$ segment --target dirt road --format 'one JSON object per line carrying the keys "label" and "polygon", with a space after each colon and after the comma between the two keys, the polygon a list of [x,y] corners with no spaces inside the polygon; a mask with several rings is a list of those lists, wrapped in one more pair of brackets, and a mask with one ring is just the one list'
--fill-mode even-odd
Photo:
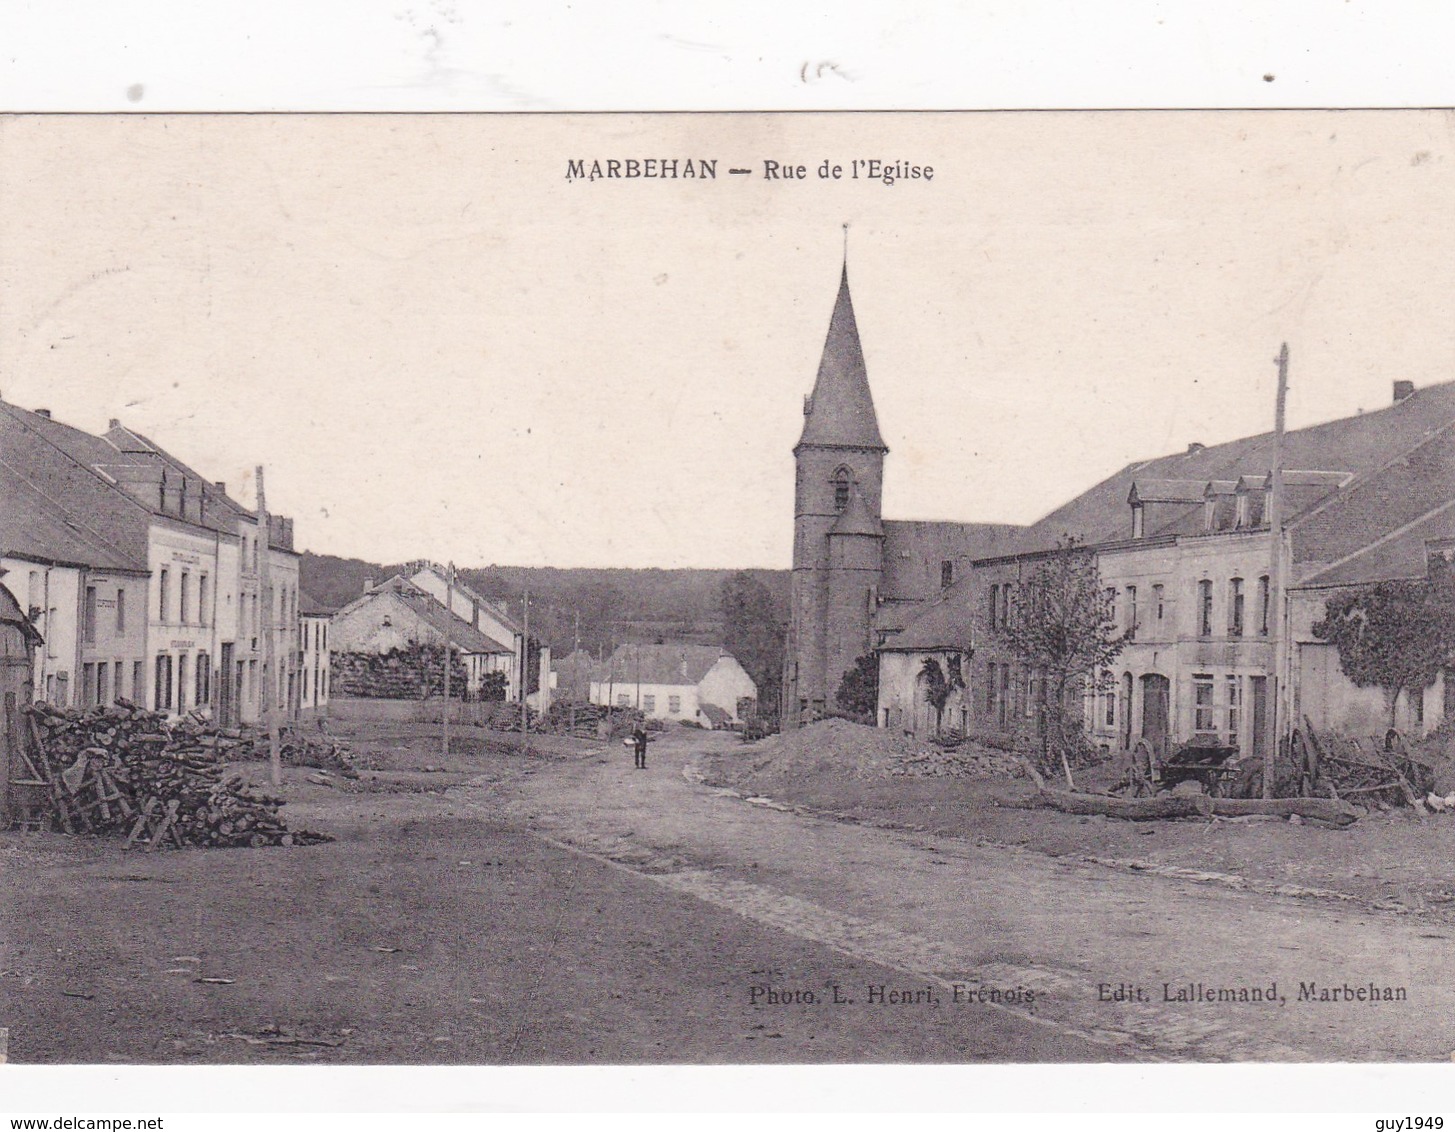
{"label": "dirt road", "polygon": [[[1009,1011],[1116,1056],[1209,1060],[1448,1060],[1455,1049],[1455,966],[1448,928],[1319,900],[1285,898],[1122,871],[964,839],[911,834],[816,818],[750,801],[702,784],[697,768],[714,749],[733,757],[733,742],[683,730],[653,745],[649,770],[635,771],[624,751],[557,765],[525,784],[513,800],[464,789],[461,800],[546,838],[768,927],[828,946],[838,958],[782,989],[854,998],[842,1007],[883,1017],[932,1017],[950,1011]],[[852,960],[879,963],[901,975],[880,990],[852,981],[839,966]],[[755,981],[752,968],[733,971],[728,959],[723,975],[745,994]],[[817,1007],[775,1007],[777,1018]]]}

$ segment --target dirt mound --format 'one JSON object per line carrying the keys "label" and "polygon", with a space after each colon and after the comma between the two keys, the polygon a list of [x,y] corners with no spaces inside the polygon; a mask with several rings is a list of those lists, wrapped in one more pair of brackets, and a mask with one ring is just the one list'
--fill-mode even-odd
{"label": "dirt mound", "polygon": [[767,789],[778,783],[808,779],[828,772],[842,778],[863,780],[899,777],[957,777],[987,773],[1017,773],[1015,761],[1008,755],[967,743],[948,751],[935,744],[885,730],[833,718],[771,737],[747,749],[745,758],[726,770],[735,785]]}

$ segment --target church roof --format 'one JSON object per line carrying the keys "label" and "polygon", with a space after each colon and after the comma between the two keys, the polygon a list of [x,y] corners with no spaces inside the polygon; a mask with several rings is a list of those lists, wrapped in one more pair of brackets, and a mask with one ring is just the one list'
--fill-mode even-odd
{"label": "church roof", "polygon": [[857,484],[851,488],[849,501],[844,511],[840,513],[830,531],[829,535],[866,535],[884,538],[884,531],[879,519],[869,506]]}
{"label": "church roof", "polygon": [[805,423],[798,445],[887,449],[879,431],[853,308],[845,264],[813,392],[805,404]]}

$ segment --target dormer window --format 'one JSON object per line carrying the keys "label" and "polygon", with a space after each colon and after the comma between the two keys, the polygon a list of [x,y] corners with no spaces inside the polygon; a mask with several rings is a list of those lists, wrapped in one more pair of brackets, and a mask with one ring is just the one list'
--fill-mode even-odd
{"label": "dormer window", "polygon": [[1143,507],[1139,502],[1132,505],[1132,539],[1140,539],[1144,537],[1144,512]]}
{"label": "dormer window", "polygon": [[836,513],[843,513],[848,506],[852,481],[850,470],[846,467],[840,467],[834,474],[832,482],[834,490],[834,505]]}

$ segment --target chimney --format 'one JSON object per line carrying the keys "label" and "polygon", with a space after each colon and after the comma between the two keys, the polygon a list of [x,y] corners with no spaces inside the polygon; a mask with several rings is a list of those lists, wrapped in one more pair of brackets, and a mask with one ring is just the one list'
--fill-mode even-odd
{"label": "chimney", "polygon": [[51,410],[47,408],[40,408],[35,410],[36,415],[47,419],[51,419]]}
{"label": "chimney", "polygon": [[1206,445],[1199,442],[1190,442],[1187,447],[1187,455],[1190,456],[1195,454],[1205,449]]}
{"label": "chimney", "polygon": [[1393,403],[1397,404],[1403,401],[1412,395],[1415,391],[1415,386],[1413,381],[1409,380],[1397,380],[1393,382]]}
{"label": "chimney", "polygon": [[373,578],[366,578],[363,584],[363,592],[367,594],[374,586]]}
{"label": "chimney", "polygon": [[225,481],[214,481],[214,486],[219,493],[225,495],[227,490],[227,485]]}
{"label": "chimney", "polygon": [[108,428],[111,429],[117,429],[121,427],[121,422],[116,418],[110,418]]}

